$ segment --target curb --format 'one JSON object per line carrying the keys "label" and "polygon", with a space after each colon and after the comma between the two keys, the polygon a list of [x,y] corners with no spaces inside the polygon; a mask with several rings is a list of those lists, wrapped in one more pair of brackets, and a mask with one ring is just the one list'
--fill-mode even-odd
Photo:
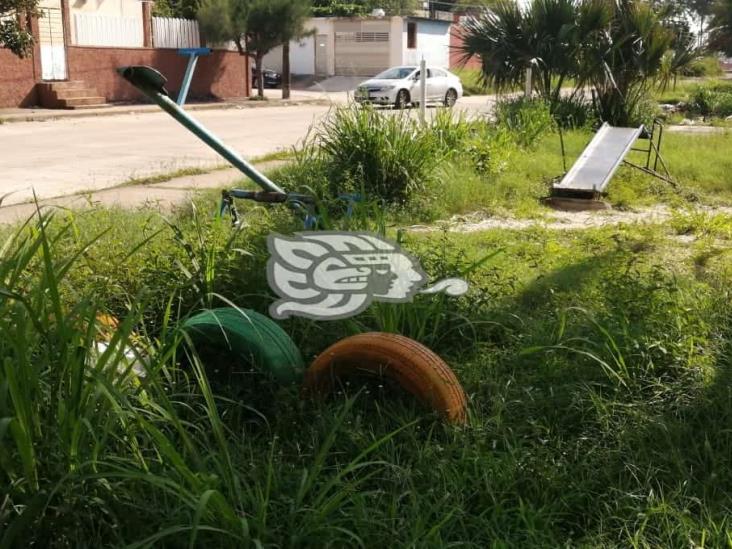
{"label": "curb", "polygon": [[[47,112],[17,113],[4,115],[0,111],[0,123],[57,121],[56,120],[135,114],[144,114],[161,112],[158,106],[150,104],[137,104],[120,106],[112,105],[106,108],[83,110],[51,110]],[[265,101],[247,100],[236,102],[207,103],[186,105],[186,110],[191,111],[264,108],[279,107],[293,107],[306,105],[323,106],[330,106],[332,101],[324,99],[300,99],[292,100],[270,99]]]}

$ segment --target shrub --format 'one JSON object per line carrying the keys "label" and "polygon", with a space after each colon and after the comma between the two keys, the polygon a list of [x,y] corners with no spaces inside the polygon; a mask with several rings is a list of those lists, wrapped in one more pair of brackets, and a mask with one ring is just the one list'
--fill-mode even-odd
{"label": "shrub", "polygon": [[575,96],[573,97],[560,97],[552,106],[552,115],[557,124],[564,129],[571,129],[588,128],[597,125],[597,117],[591,103],[581,96],[579,97]]}
{"label": "shrub", "polygon": [[478,174],[497,174],[503,171],[507,165],[512,151],[516,148],[515,135],[505,127],[492,127],[486,126],[483,130],[475,133],[465,144],[464,152],[471,160],[472,166]]}
{"label": "shrub", "polygon": [[292,161],[281,167],[275,169],[269,176],[287,190],[293,192],[301,192],[311,194],[321,199],[329,199],[331,192],[328,173],[328,162],[313,139],[306,138],[300,146],[294,148]]}
{"label": "shrub", "polygon": [[390,203],[404,203],[411,193],[424,188],[425,182],[430,178],[437,161],[435,142],[430,133],[422,131],[419,123],[407,115],[389,116],[380,116],[371,108],[351,106],[336,109],[329,115],[316,135],[316,142],[319,146],[329,170],[331,191],[334,196],[344,191],[361,191],[370,198],[378,198]]}
{"label": "shrub", "polygon": [[481,72],[479,69],[461,68],[457,69],[451,69],[461,80],[465,97],[466,96],[479,95],[484,95],[490,93],[490,89],[486,85],[481,76]]}
{"label": "shrub", "polygon": [[704,116],[724,117],[732,115],[732,88],[721,85],[713,85],[709,86],[700,86],[692,95],[690,99],[690,110]]}
{"label": "shrub", "polygon": [[496,115],[499,124],[509,130],[517,144],[526,147],[532,146],[540,136],[554,129],[555,123],[550,112],[549,104],[542,99],[528,99],[523,98],[513,99],[498,102],[496,109]]}
{"label": "shrub", "polygon": [[682,75],[688,77],[718,77],[724,74],[720,61],[716,56],[707,56],[695,60],[682,70]]}
{"label": "shrub", "polygon": [[454,110],[446,109],[442,109],[436,113],[429,127],[429,131],[435,140],[435,145],[444,157],[450,157],[458,153],[468,139],[470,139],[476,128],[481,122],[476,120],[470,121],[462,112],[456,115]]}
{"label": "shrub", "polygon": [[622,96],[618,90],[608,89],[602,95],[593,95],[593,106],[599,120],[610,123],[615,126],[628,127],[635,127],[642,124],[650,125],[659,114],[658,105],[652,99],[645,88],[639,87],[631,90],[626,96]]}

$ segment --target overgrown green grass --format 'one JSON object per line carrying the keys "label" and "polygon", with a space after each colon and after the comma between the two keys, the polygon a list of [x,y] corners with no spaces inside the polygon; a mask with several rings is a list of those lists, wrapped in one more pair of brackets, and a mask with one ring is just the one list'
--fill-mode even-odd
{"label": "overgrown green grass", "polygon": [[460,78],[466,96],[480,95],[484,95],[492,93],[491,89],[484,84],[481,79],[480,70],[476,69],[462,68],[452,68],[452,72]]}
{"label": "overgrown green grass", "polygon": [[724,118],[732,112],[732,82],[725,80],[684,80],[662,92],[656,93],[656,98],[659,102],[683,106],[683,116],[694,118],[699,116],[712,120]]}
{"label": "overgrown green grass", "polygon": [[[482,175],[463,162],[447,162],[441,166],[438,179],[427,191],[428,207],[418,215],[424,221],[477,211],[506,216],[535,217],[551,211],[540,204],[540,199],[549,194],[552,181],[562,176],[565,171],[558,134],[544,134],[531,149],[523,149],[512,146],[502,150],[501,162],[497,170]],[[621,167],[609,186],[608,202],[617,207],[644,207],[662,203],[676,208],[691,203],[713,205],[732,205],[732,186],[728,175],[732,169],[732,158],[723,152],[732,148],[732,132],[699,135],[666,132],[662,146],[662,154],[672,176],[679,184],[679,188],[625,166]],[[564,133],[566,169],[570,168],[593,137],[590,131],[570,131]],[[645,153],[631,153],[629,160],[645,166]]]}
{"label": "overgrown green grass", "polygon": [[[4,249],[0,353],[5,362],[0,375],[0,475],[6,490],[0,505],[0,538],[5,545],[80,546],[375,546],[624,546],[722,546],[729,543],[732,478],[729,303],[731,218],[681,213],[668,226],[624,227],[575,232],[495,231],[471,235],[407,234],[404,242],[434,279],[466,272],[473,288],[467,297],[435,305],[426,295],[411,306],[374,307],[348,323],[283,322],[308,359],[345,334],[377,328],[394,329],[427,342],[453,366],[470,396],[470,422],[463,428],[445,427],[410,399],[374,387],[320,404],[300,401],[296,388],[276,390],[261,381],[212,393],[203,368],[188,366],[175,322],[216,294],[264,312],[271,298],[265,286],[263,237],[270,231],[292,231],[293,223],[275,210],[236,232],[225,224],[184,211],[172,219],[176,231],[151,214],[101,210],[21,231]],[[100,357],[88,351],[95,339],[94,314],[109,310],[124,320],[110,352]],[[144,351],[147,377],[139,382],[130,374],[117,373],[122,348],[134,343]],[[470,264],[500,249],[501,253],[471,271]],[[145,334],[145,347],[130,336],[133,330]]]}
{"label": "overgrown green grass", "polygon": [[[271,176],[287,188],[332,197],[344,192],[358,192],[367,201],[382,201],[389,217],[405,224],[426,223],[456,215],[475,212],[516,217],[539,217],[551,212],[541,204],[541,199],[549,195],[552,183],[562,177],[592,139],[593,128],[563,131],[564,159],[560,135],[545,105],[539,102],[513,102],[502,104],[496,124],[482,118],[439,111],[424,128],[410,119],[370,111],[342,110],[333,118],[351,120],[349,124],[338,123],[338,132],[322,129],[318,139],[327,138],[328,147],[320,148],[316,138],[296,154],[294,163],[274,172]],[[732,203],[732,192],[727,175],[732,167],[730,156],[725,153],[732,144],[730,132],[698,135],[665,132],[661,154],[677,187],[624,165],[610,182],[608,199],[615,207],[630,208],[664,204],[675,207],[690,203],[721,205]],[[634,152],[627,159],[642,166],[647,162],[644,153]],[[648,142],[638,141],[638,147],[646,146]]]}
{"label": "overgrown green grass", "polygon": [[685,76],[692,77],[718,78],[723,76],[724,72],[719,58],[713,55],[710,55],[697,59],[684,69]]}
{"label": "overgrown green grass", "polygon": [[[237,228],[212,215],[215,197],[204,194],[164,219],[154,211],[98,210],[45,214],[0,235],[0,547],[131,547],[560,547],[722,547],[732,544],[732,417],[730,284],[732,280],[732,215],[680,206],[730,203],[730,134],[665,136],[665,156],[681,190],[623,167],[611,185],[609,198],[616,206],[631,207],[663,203],[678,209],[663,225],[623,225],[583,231],[497,230],[466,235],[396,230],[399,226],[480,210],[514,216],[542,216],[539,200],[563,169],[558,134],[539,117],[525,118],[520,111],[512,121],[496,124],[441,115],[427,128],[355,119],[337,135],[349,150],[298,151],[294,164],[271,175],[291,189],[338,193],[342,181],[364,190],[363,169],[378,165],[376,181],[404,185],[407,202],[386,203],[378,191],[355,204],[352,218],[329,201],[322,210],[329,228],[385,231],[418,257],[432,281],[461,275],[471,282],[470,294],[459,299],[422,295],[409,305],[376,304],[354,319],[326,323],[293,319],[281,323],[308,361],[343,336],[374,330],[398,332],[428,344],[453,367],[471,400],[467,426],[448,426],[392,386],[354,386],[320,404],[301,400],[297,387],[276,387],[255,373],[238,386],[221,384],[185,343],[179,323],[198,309],[232,303],[265,313],[273,298],[266,282],[266,235],[301,230],[300,220],[283,208],[242,204],[243,223]],[[409,151],[435,153],[437,168],[418,184],[399,171],[410,165]],[[586,129],[564,133],[568,168],[592,136]],[[122,320],[106,351],[96,345],[106,332],[96,317],[108,312]],[[415,133],[424,141],[375,161],[382,149]],[[344,180],[331,179],[335,165],[343,171],[350,157],[355,160]],[[136,376],[125,353],[131,351],[147,375]]]}

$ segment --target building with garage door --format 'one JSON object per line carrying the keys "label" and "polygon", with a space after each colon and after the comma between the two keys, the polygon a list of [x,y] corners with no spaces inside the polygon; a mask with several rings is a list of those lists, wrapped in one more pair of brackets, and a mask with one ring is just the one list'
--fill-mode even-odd
{"label": "building with garage door", "polygon": [[[423,57],[429,65],[448,67],[450,60],[450,29],[452,22],[452,14],[441,15],[434,17],[405,16],[357,18],[312,18],[306,27],[314,30],[313,35],[291,43],[290,52],[291,72],[296,75],[336,76],[372,76],[392,66],[418,64]],[[280,71],[282,66],[282,48],[276,48],[265,56],[264,63],[267,68]]]}

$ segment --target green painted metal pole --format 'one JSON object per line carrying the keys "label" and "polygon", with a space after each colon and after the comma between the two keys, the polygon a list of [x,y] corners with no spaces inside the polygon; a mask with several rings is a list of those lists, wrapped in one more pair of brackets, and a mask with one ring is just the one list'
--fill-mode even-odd
{"label": "green painted metal pole", "polygon": [[117,69],[119,74],[153,101],[180,123],[266,191],[284,193],[285,191],[265,176],[243,158],[235,151],[227,146],[219,139],[172,100],[165,89],[166,78],[154,69],[144,66],[132,66]]}

